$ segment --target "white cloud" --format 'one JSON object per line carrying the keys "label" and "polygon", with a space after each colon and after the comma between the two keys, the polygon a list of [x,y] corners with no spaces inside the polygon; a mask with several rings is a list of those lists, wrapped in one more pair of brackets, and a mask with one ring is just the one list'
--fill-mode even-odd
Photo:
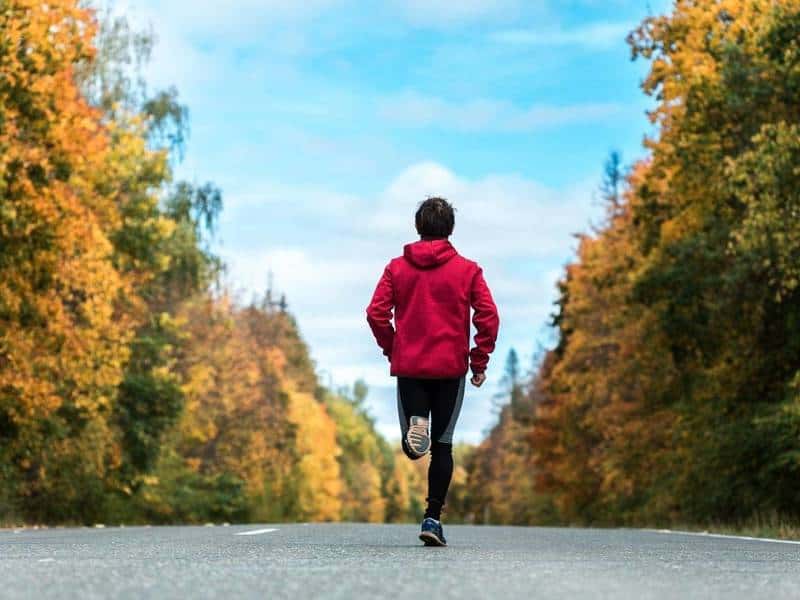
{"label": "white cloud", "polygon": [[[333,254],[322,246],[313,244],[313,240],[309,240],[311,249],[296,247],[281,247],[259,252],[222,249],[221,253],[227,260],[234,281],[246,289],[260,292],[266,289],[270,272],[277,286],[291,295],[296,301],[307,302],[321,309],[326,304],[335,304],[337,300],[346,300],[352,286],[363,281],[363,258],[356,256],[344,256]],[[333,316],[337,313],[326,313]]]}
{"label": "white cloud", "polygon": [[379,116],[402,125],[412,127],[431,127],[464,131],[523,132],[575,123],[583,123],[606,119],[619,114],[625,109],[616,103],[592,103],[565,105],[555,105],[539,104],[521,108],[507,101],[480,99],[457,103],[434,97],[425,96],[415,92],[408,92],[392,97],[386,98],[378,104]]}
{"label": "white cloud", "polygon": [[273,180],[261,181],[255,184],[251,181],[242,189],[242,181],[220,182],[226,191],[225,198],[225,211],[222,218],[233,219],[241,216],[241,211],[262,207],[270,207],[274,210],[284,213],[288,211],[300,215],[314,214],[318,218],[341,217],[347,214],[362,201],[356,196],[337,192],[318,185],[292,185]]}
{"label": "white cloud", "polygon": [[237,64],[236,50],[268,41],[273,72],[283,69],[282,76],[293,74],[292,59],[309,50],[308,31],[304,24],[347,0],[197,0],[192,2],[151,0],[98,0],[98,5],[111,8],[114,14],[123,15],[138,29],[153,29],[157,40],[146,74],[149,83],[157,87],[176,85],[182,94],[203,90],[203,94],[210,94],[223,78],[229,86],[234,77],[247,74]]}
{"label": "white cloud", "polygon": [[129,4],[136,9],[145,10],[150,15],[158,19],[158,23],[167,21],[184,33],[196,36],[211,34],[216,38],[235,35],[240,36],[256,35],[259,31],[264,32],[263,28],[311,19],[342,3],[342,0],[195,0],[191,2],[148,0],[129,0]]}
{"label": "white cloud", "polygon": [[443,166],[432,161],[411,166],[398,175],[387,188],[373,217],[375,226],[395,235],[408,230],[411,220],[400,218],[406,214],[410,216],[419,200],[431,195],[442,195],[452,200],[457,210],[457,221],[455,238],[467,244],[472,251],[483,257],[502,259],[514,257],[545,258],[562,252],[569,247],[571,234],[584,228],[592,211],[591,203],[593,184],[583,182],[571,188],[557,190],[517,175],[490,175],[478,180],[463,179]]}
{"label": "white cloud", "polygon": [[544,29],[515,29],[496,32],[489,36],[493,41],[505,44],[521,46],[584,46],[594,48],[603,48],[623,43],[627,34],[632,30],[635,25],[631,23],[597,22],[569,29],[565,29],[556,27]]}

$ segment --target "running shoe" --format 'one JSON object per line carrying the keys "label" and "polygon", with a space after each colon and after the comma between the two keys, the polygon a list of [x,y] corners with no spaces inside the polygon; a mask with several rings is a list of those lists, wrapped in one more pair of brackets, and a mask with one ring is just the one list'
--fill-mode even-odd
{"label": "running shoe", "polygon": [[421,531],[419,538],[424,542],[425,546],[447,546],[446,540],[443,534],[443,529],[440,521],[434,519],[429,517],[424,519],[421,525]]}
{"label": "running shoe", "polygon": [[431,442],[428,427],[428,419],[420,416],[412,416],[410,419],[410,425],[405,437],[407,447],[414,456],[421,457],[425,455],[429,450],[431,446]]}

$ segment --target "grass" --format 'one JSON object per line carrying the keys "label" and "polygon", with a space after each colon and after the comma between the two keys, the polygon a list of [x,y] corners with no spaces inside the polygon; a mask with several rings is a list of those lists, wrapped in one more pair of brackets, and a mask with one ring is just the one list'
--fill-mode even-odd
{"label": "grass", "polygon": [[765,515],[756,515],[746,520],[736,523],[727,523],[711,522],[705,525],[699,524],[674,524],[670,529],[697,532],[704,532],[722,534],[800,541],[800,521],[791,520],[776,514],[769,514]]}

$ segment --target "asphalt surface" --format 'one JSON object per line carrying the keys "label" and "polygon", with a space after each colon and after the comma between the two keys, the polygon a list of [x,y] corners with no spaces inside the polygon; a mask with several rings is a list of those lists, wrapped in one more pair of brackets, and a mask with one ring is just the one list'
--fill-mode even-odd
{"label": "asphalt surface", "polygon": [[310,524],[282,525],[13,530],[0,530],[0,598],[257,598],[270,599],[345,598],[498,598],[504,600],[519,598],[800,598],[800,545],[650,531],[451,526],[444,529],[451,546],[444,548],[424,548],[417,542],[415,525]]}

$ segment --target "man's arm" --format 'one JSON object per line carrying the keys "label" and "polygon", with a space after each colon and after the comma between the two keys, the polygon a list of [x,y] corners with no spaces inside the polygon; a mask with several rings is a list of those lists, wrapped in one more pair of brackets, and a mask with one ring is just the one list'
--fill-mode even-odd
{"label": "man's arm", "polygon": [[486,283],[481,269],[479,268],[472,281],[470,300],[474,312],[472,321],[477,331],[474,339],[475,345],[470,352],[470,366],[473,373],[473,383],[479,387],[485,378],[484,373],[489,361],[489,354],[494,350],[499,328],[499,316],[490,291]]}
{"label": "man's arm", "polygon": [[392,325],[394,302],[394,296],[391,272],[387,267],[378,283],[370,303],[367,309],[367,320],[378,344],[387,358],[391,361],[391,354],[395,331]]}

